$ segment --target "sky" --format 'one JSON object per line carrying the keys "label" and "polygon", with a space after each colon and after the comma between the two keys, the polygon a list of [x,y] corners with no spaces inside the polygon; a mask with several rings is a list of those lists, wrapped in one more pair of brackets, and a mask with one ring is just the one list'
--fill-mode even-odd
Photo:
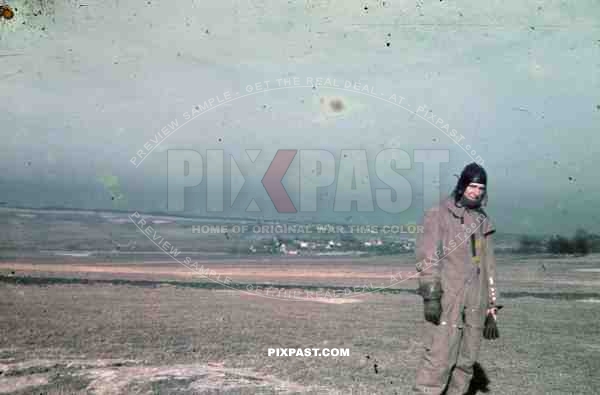
{"label": "sky", "polygon": [[[203,165],[195,164],[187,175],[205,174],[198,186],[184,189],[184,213],[215,215],[211,207],[222,200],[226,215],[313,219],[322,222],[348,218],[365,223],[403,223],[419,221],[431,190],[441,198],[451,190],[463,166],[479,157],[489,175],[489,212],[500,231],[508,233],[572,233],[578,226],[600,233],[600,190],[595,171],[600,165],[596,150],[600,145],[600,4],[594,1],[565,2],[477,1],[456,2],[319,0],[313,1],[221,1],[209,6],[200,1],[175,1],[165,4],[128,1],[87,1],[85,7],[66,1],[29,2],[8,1],[17,11],[13,20],[0,20],[0,118],[4,143],[0,145],[0,199],[8,205],[140,210],[168,210],[169,186],[168,150],[193,150],[203,157]],[[331,151],[336,163],[333,186],[318,191],[318,212],[278,213],[260,181],[278,149]],[[351,198],[343,184],[348,182],[348,173],[339,172],[344,150],[364,150],[371,190],[388,187],[377,179],[375,157],[386,148],[405,151],[408,159],[397,172],[408,181],[397,191],[408,208],[399,213],[385,212],[376,200],[373,211],[338,212],[333,206]],[[298,152],[282,180],[296,208],[300,207],[302,166]],[[447,152],[448,160],[439,165],[439,179],[432,181],[416,158],[415,150]],[[175,120],[179,126],[138,165],[130,161]],[[246,181],[231,208],[231,190],[241,174]],[[207,164],[208,150],[222,150],[223,170],[212,160]],[[207,187],[209,166],[215,178],[223,177],[223,188]],[[336,81],[335,86],[312,86],[306,78]],[[298,85],[283,86],[283,78],[297,78]],[[245,150],[261,150],[254,163]],[[191,116],[196,104],[208,110]],[[247,211],[253,200],[260,211]],[[462,140],[447,135],[452,128]],[[203,107],[211,98],[218,105]]]}

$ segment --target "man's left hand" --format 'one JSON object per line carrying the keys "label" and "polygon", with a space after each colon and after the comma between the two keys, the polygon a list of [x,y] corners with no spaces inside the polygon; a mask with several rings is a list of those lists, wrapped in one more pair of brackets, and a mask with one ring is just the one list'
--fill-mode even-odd
{"label": "man's left hand", "polygon": [[491,313],[497,320],[497,314],[499,310],[503,308],[503,305],[495,305],[487,309],[486,314],[487,315],[489,315]]}
{"label": "man's left hand", "polygon": [[485,339],[491,340],[499,338],[499,332],[497,326],[497,312],[504,306],[500,305],[501,306],[494,306],[487,309],[486,313],[486,317],[483,334]]}

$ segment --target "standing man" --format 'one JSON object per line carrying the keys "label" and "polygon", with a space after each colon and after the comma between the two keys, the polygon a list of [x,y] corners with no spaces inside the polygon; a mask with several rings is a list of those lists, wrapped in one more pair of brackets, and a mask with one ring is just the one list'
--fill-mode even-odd
{"label": "standing man", "polygon": [[418,368],[414,390],[420,394],[438,395],[446,391],[446,395],[462,395],[467,392],[473,373],[473,366],[477,359],[482,337],[493,339],[498,337],[496,322],[498,292],[496,288],[496,268],[492,238],[495,228],[482,208],[487,201],[487,176],[485,170],[475,162],[465,167],[452,194],[437,206],[426,211],[423,222],[423,233],[419,235],[417,242],[417,266],[419,286],[418,293],[423,297],[425,322],[424,335],[425,352]]}

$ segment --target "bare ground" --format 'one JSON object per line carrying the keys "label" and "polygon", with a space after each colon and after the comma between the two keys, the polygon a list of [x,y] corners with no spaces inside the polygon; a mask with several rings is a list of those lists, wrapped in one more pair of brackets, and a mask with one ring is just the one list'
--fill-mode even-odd
{"label": "bare ground", "polygon": [[[126,284],[63,284],[27,285],[6,281],[0,282],[0,393],[27,394],[97,393],[172,394],[306,393],[409,394],[422,348],[421,338],[422,314],[419,297],[410,293],[371,293],[344,298],[315,298],[300,300],[273,299],[226,289],[201,289],[183,286],[187,282],[206,281],[171,264],[96,264],[89,262],[72,262],[61,265],[32,262],[4,262],[0,264],[0,275],[22,277],[32,276],[118,279],[177,280],[180,285],[148,287]],[[600,268],[600,261],[592,257],[578,260],[544,259],[500,259],[500,288],[506,295],[500,319],[501,339],[484,343],[479,361],[488,377],[492,394],[596,394],[600,390],[597,322],[600,316],[597,305],[600,274],[586,269]],[[345,285],[378,280],[383,274],[412,269],[410,262],[381,258],[374,263],[367,260],[325,262],[295,261],[292,267],[288,261],[210,263],[216,271],[228,272],[235,281]],[[267,348],[349,348],[349,357],[268,357]],[[415,286],[409,280],[396,287],[410,289]]]}

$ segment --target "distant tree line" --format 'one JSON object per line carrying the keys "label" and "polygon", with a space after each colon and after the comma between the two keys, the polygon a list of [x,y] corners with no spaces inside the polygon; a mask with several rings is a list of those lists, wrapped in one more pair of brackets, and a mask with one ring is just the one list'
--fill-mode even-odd
{"label": "distant tree line", "polygon": [[526,254],[539,253],[564,254],[584,255],[596,252],[600,252],[600,235],[590,233],[582,229],[577,229],[571,238],[559,235],[554,235],[550,237],[540,237],[524,235],[520,237],[517,252]]}

